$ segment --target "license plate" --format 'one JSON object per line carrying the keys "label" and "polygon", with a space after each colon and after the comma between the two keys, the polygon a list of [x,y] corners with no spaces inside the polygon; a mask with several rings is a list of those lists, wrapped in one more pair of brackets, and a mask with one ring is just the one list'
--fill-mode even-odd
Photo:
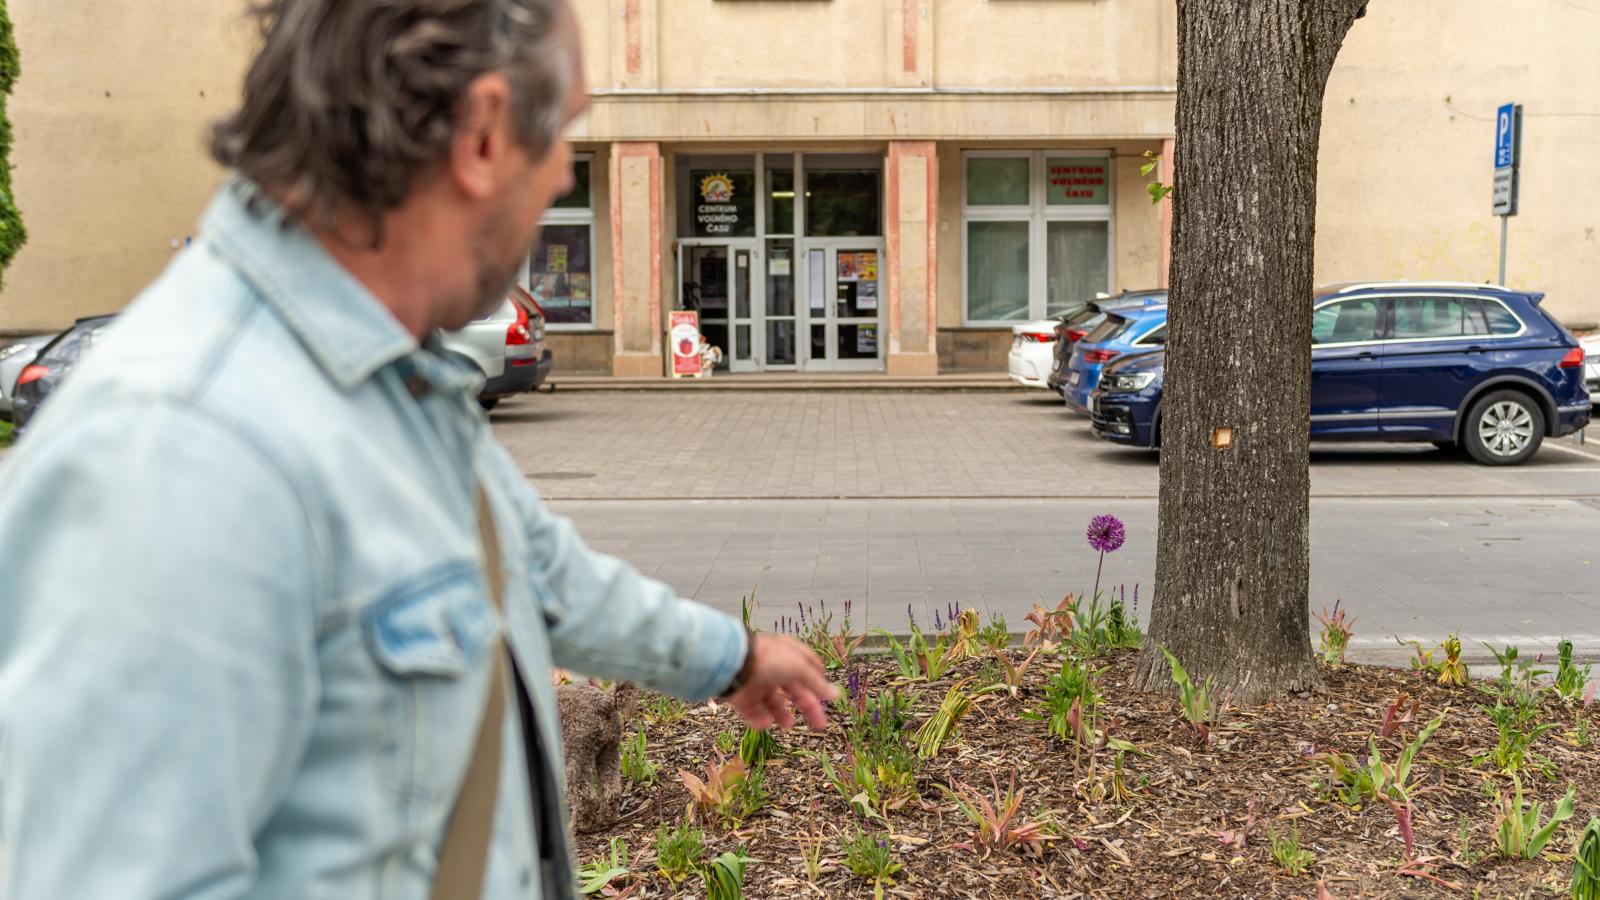
{"label": "license plate", "polygon": [[1058,358],[1052,360],[1052,371],[1059,371],[1061,367],[1061,360]]}
{"label": "license plate", "polygon": [[1094,415],[1097,410],[1097,404],[1095,396],[1091,396],[1088,401],[1088,411],[1090,415]]}
{"label": "license plate", "polygon": [[1081,379],[1081,373],[1073,372],[1069,379],[1069,384],[1074,387],[1079,386]]}

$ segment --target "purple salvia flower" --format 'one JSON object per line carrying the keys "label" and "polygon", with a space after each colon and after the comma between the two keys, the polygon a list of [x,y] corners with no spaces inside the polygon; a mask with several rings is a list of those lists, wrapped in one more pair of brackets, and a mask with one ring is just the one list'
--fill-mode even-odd
{"label": "purple salvia flower", "polygon": [[1087,531],[1087,539],[1091,548],[1103,553],[1114,552],[1122,546],[1126,537],[1124,524],[1113,515],[1097,515],[1092,519]]}
{"label": "purple salvia flower", "polygon": [[801,603],[797,602],[797,606],[799,613],[799,621],[802,628],[805,626],[806,618],[806,611],[804,605]]}
{"label": "purple salvia flower", "polygon": [[916,624],[912,608],[912,604],[908,603],[907,608],[908,621],[909,621],[911,628],[915,629]]}
{"label": "purple salvia flower", "polygon": [[849,598],[844,601],[844,613],[846,620],[851,616],[852,602]]}
{"label": "purple salvia flower", "polygon": [[871,713],[871,724],[875,727],[879,725],[880,715],[879,707],[875,704],[872,708]]}
{"label": "purple salvia flower", "polygon": [[943,631],[943,625],[940,618],[939,612],[936,608],[934,611],[934,623],[936,631]]}
{"label": "purple salvia flower", "polygon": [[860,667],[854,667],[849,672],[847,676],[847,686],[850,697],[854,700],[860,696],[861,690],[861,671]]}
{"label": "purple salvia flower", "polygon": [[826,603],[825,598],[819,600],[819,602],[822,608],[824,613],[826,613]]}

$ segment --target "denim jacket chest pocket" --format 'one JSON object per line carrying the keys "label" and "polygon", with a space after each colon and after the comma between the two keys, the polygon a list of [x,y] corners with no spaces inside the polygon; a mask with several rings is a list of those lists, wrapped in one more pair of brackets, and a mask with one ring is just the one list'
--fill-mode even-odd
{"label": "denim jacket chest pocket", "polygon": [[454,795],[471,753],[491,671],[491,652],[502,621],[491,605],[476,561],[445,565],[434,577],[422,576],[371,605],[362,615],[365,645],[381,674],[377,688],[382,740],[389,766],[391,788],[402,801],[446,804]]}

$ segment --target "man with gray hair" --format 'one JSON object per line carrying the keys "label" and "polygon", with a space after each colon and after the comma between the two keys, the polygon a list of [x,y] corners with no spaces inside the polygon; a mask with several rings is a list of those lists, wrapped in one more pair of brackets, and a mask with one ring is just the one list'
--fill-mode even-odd
{"label": "man with gray hair", "polygon": [[793,704],[817,727],[836,692],[813,653],[789,638],[755,634],[584,545],[570,524],[546,510],[474,405],[480,377],[438,354],[436,330],[457,328],[501,303],[551,201],[572,187],[571,153],[562,131],[584,105],[577,25],[562,0],[270,0],[259,10],[263,32],[238,112],[216,129],[214,155],[234,172],[203,218],[200,239],[133,303],[0,469],[0,848],[9,862],[0,891],[9,900],[80,898],[373,898],[463,900],[572,896],[574,889],[560,775],[560,730],[548,672],[553,665],[641,683],[693,700],[724,694],[754,728],[794,725]]}

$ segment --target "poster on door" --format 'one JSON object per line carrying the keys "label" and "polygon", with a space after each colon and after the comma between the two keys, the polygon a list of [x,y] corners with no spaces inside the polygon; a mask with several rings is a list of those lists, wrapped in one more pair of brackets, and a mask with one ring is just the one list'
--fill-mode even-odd
{"label": "poster on door", "polygon": [[838,280],[842,282],[875,282],[878,278],[878,254],[874,251],[848,252],[841,251],[837,255]]}
{"label": "poster on door", "polygon": [[879,308],[878,303],[878,284],[876,280],[866,281],[857,282],[857,289],[855,303],[857,310],[864,311],[875,311]]}
{"label": "poster on door", "polygon": [[858,327],[856,334],[856,351],[859,356],[876,356],[878,352],[878,340],[877,327],[873,325],[863,325]]}
{"label": "poster on door", "polygon": [[568,269],[568,247],[563,244],[551,244],[546,246],[547,272],[552,273],[566,273]]}
{"label": "poster on door", "polygon": [[699,377],[701,373],[699,313],[692,311],[671,311],[669,333],[672,352],[672,374],[674,378],[691,377]]}

